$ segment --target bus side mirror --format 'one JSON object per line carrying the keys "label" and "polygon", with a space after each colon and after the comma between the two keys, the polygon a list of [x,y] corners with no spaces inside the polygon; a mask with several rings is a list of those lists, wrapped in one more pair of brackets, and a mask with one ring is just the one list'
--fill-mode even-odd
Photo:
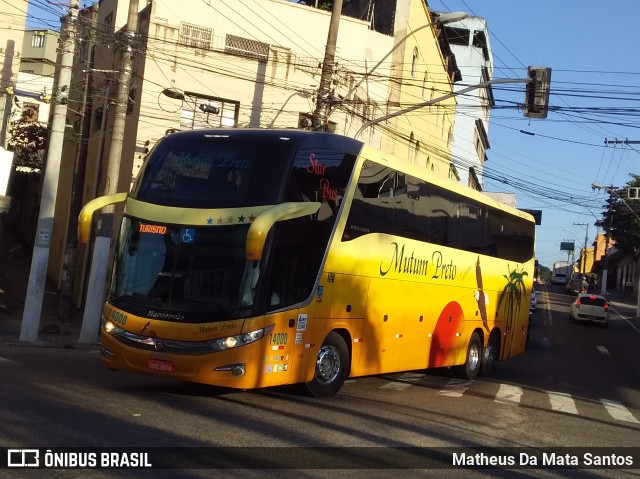
{"label": "bus side mirror", "polygon": [[267,235],[276,222],[314,214],[320,209],[321,202],[290,202],[272,206],[258,215],[251,225],[247,234],[246,257],[247,261],[256,261],[261,259]]}
{"label": "bus side mirror", "polygon": [[111,195],[98,197],[88,202],[82,209],[79,215],[78,222],[78,239],[81,244],[88,244],[91,227],[92,218],[94,213],[105,206],[112,204],[124,202],[127,197],[127,193],[119,193]]}

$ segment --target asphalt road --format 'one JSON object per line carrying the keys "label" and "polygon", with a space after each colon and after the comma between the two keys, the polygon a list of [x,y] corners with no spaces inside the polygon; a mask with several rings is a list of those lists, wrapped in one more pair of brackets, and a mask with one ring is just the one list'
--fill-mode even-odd
{"label": "asphalt road", "polygon": [[[303,447],[340,447],[354,455],[359,447],[379,447],[381,457],[389,457],[387,464],[369,471],[332,470],[333,477],[388,477],[398,453],[394,448],[416,447],[499,448],[586,448],[590,451],[623,452],[640,444],[640,373],[636,360],[640,338],[640,323],[612,313],[609,329],[571,323],[568,317],[569,296],[550,286],[540,293],[529,346],[525,354],[500,363],[495,376],[468,381],[455,380],[447,371],[421,371],[349,380],[336,397],[320,399],[305,396],[295,386],[253,391],[236,391],[105,370],[99,363],[98,348],[76,349],[0,345],[0,373],[4,394],[0,395],[0,444],[9,447],[136,447],[219,447],[272,449],[276,463],[291,467]],[[559,471],[542,468],[501,471],[472,468],[475,473],[492,477],[637,477],[637,472],[618,469]],[[275,477],[326,477],[328,471],[305,469],[301,471],[267,471]],[[144,477],[210,477],[211,471],[191,471],[189,476],[158,470]],[[470,468],[437,470],[437,477],[465,477]],[[123,471],[82,471],[86,477],[115,477]],[[234,477],[265,477],[265,471],[247,470]],[[39,471],[46,477],[63,477],[68,471]],[[432,475],[432,471],[407,471],[406,477]],[[397,466],[411,469],[411,463]],[[121,477],[135,477],[131,471]],[[9,472],[0,470],[0,478]]]}

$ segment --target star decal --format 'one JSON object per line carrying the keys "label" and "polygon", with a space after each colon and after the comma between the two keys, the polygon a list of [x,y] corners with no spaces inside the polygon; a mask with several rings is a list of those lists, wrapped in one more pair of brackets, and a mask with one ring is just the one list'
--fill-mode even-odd
{"label": "star decal", "polygon": [[223,220],[224,221],[222,217],[219,217],[217,220],[217,224],[223,224]]}
{"label": "star decal", "polygon": [[249,222],[253,222],[254,221],[256,217],[253,215],[251,215],[249,217],[248,216]]}
{"label": "star decal", "polygon": [[233,222],[233,217],[227,217],[227,223],[232,224]]}
{"label": "star decal", "polygon": [[206,221],[208,222],[206,223],[210,225],[213,224],[213,220],[214,221],[210,216]]}
{"label": "star decal", "polygon": [[243,223],[245,219],[246,218],[242,215],[238,217],[238,222]]}

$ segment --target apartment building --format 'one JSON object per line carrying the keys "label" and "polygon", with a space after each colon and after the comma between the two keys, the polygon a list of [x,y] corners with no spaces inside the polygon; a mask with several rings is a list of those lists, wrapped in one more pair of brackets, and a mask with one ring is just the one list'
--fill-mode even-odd
{"label": "apartment building", "polygon": [[20,71],[27,73],[54,78],[58,56],[59,41],[60,35],[58,31],[47,29],[28,29],[24,31],[22,54],[20,60]]}
{"label": "apartment building", "polygon": [[[468,92],[458,97],[458,107],[456,111],[451,151],[452,161],[460,175],[460,182],[482,192],[484,183],[483,170],[490,144],[488,138],[490,111],[495,105],[492,88],[488,85]],[[467,87],[489,81],[493,78],[493,57],[485,18],[477,17],[468,17],[461,21],[450,23],[444,27],[451,49],[455,55],[462,79],[454,85],[454,91],[458,92]]]}

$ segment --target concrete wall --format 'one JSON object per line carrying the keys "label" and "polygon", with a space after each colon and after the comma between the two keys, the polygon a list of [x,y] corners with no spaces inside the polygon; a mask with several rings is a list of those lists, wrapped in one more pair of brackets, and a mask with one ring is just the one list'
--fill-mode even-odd
{"label": "concrete wall", "polygon": [[17,74],[19,70],[19,66],[26,20],[26,14],[28,6],[28,0],[12,0],[0,2],[0,92],[4,92],[4,88],[15,83],[17,79]]}

